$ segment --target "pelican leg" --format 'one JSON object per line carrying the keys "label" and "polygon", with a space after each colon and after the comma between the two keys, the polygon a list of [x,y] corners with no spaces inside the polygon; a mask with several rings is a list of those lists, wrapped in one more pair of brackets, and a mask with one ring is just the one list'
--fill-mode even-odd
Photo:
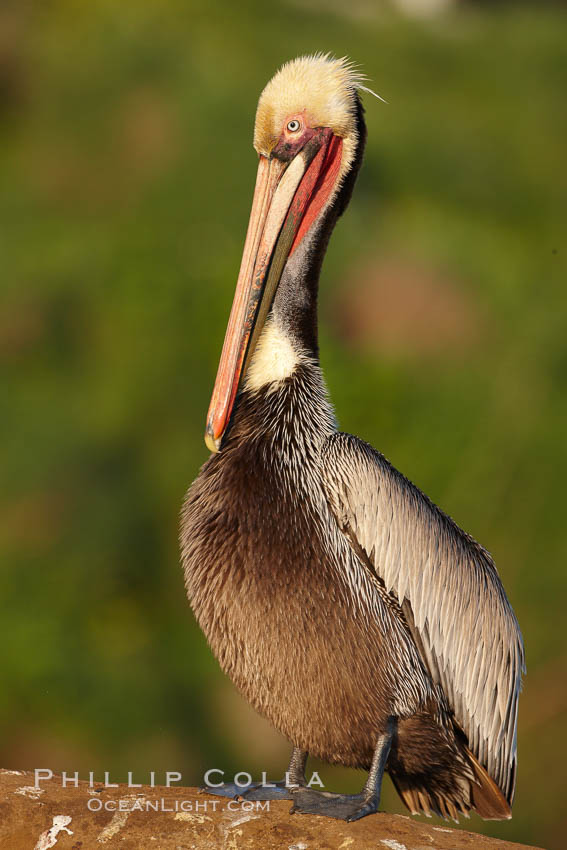
{"label": "pelican leg", "polygon": [[280,781],[264,783],[252,783],[247,786],[236,785],[235,783],[225,783],[221,786],[213,787],[205,786],[199,790],[218,796],[229,797],[233,799],[255,800],[259,801],[276,800],[292,800],[291,788],[305,787],[305,769],[308,753],[298,748],[294,748],[291,755],[289,766],[284,779]]}
{"label": "pelican leg", "polygon": [[369,814],[377,812],[380,800],[382,780],[396,726],[396,718],[390,717],[388,723],[386,731],[378,738],[367,780],[361,792],[353,795],[344,795],[322,791],[317,791],[304,787],[293,789],[291,793],[294,803],[290,813],[303,813],[316,814],[344,820],[348,822],[357,820]]}

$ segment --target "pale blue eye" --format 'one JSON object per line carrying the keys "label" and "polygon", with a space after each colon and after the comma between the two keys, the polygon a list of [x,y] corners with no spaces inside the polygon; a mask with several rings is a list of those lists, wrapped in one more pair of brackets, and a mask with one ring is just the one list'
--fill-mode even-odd
{"label": "pale blue eye", "polygon": [[294,133],[298,131],[299,130],[301,125],[299,121],[294,119],[289,122],[287,126],[287,130],[290,132]]}

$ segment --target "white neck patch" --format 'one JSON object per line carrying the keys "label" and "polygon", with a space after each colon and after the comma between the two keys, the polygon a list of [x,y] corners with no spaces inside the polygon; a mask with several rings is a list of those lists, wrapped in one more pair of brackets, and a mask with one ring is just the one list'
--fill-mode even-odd
{"label": "white neck patch", "polygon": [[244,387],[249,390],[257,390],[269,383],[277,383],[292,375],[303,359],[302,355],[294,349],[288,337],[270,317],[266,322],[260,336],[245,376]]}

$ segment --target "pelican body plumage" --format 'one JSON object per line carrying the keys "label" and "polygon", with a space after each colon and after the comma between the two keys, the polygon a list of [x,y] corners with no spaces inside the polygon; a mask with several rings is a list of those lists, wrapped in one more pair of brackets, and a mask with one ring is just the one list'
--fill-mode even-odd
{"label": "pelican body plumage", "polygon": [[[338,430],[318,360],[317,297],[320,269],[331,231],[349,202],[362,159],[366,133],[360,94],[364,80],[348,61],[318,54],[286,63],[264,89],[258,105],[253,143],[259,156],[258,175],[239,277],[207,421],[206,441],[212,453],[189,490],[182,510],[181,547],[187,591],[195,616],[221,666],[248,701],[292,743],[287,785],[281,781],[272,788],[223,786],[217,793],[258,799],[289,798],[293,811],[353,820],[378,810],[383,771],[387,770],[408,810],[456,818],[474,809],[484,818],[510,818],[515,785],[517,707],[524,661],[521,633],[490,555],[370,445]],[[360,794],[348,795],[310,789],[304,780],[307,755],[370,771]]]}

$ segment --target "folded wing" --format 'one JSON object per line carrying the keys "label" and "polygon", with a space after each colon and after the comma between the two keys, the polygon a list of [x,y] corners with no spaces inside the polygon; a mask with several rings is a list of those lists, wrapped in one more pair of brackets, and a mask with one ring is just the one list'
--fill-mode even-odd
{"label": "folded wing", "polygon": [[519,627],[490,555],[369,445],[352,436],[339,433],[329,439],[324,452],[323,478],[328,501],[341,529],[364,550],[379,577],[399,601],[420,652],[435,682],[442,687],[456,720],[468,738],[469,748],[512,804],[515,786],[517,709],[524,662],[523,644]]}

